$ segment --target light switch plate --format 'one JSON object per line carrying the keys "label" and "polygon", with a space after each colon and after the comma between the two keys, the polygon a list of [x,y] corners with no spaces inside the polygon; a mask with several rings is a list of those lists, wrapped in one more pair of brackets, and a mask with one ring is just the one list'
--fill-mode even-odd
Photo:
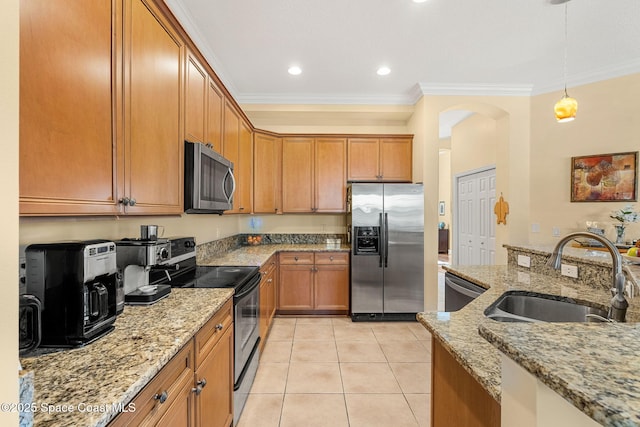
{"label": "light switch plate", "polygon": [[522,255],[518,255],[517,258],[517,264],[520,266],[530,268],[530,257],[528,256]]}
{"label": "light switch plate", "polygon": [[561,274],[565,276],[574,278],[578,278],[578,267],[573,265],[563,264],[561,266]]}

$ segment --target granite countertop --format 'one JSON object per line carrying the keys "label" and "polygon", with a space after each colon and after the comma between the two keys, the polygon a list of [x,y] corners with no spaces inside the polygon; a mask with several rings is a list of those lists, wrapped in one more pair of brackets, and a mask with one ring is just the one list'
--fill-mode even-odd
{"label": "granite countertop", "polygon": [[[510,290],[522,290],[570,297],[579,302],[590,302],[607,309],[611,297],[605,292],[560,278],[534,273],[518,267],[498,266],[451,266],[446,269],[487,289],[483,294],[460,311],[451,313],[437,312],[419,313],[418,319],[445,347],[462,366],[500,403],[501,393],[501,351],[506,354],[582,411],[604,425],[618,426],[637,425],[640,421],[640,365],[636,356],[640,350],[640,325],[597,323],[588,324],[570,323],[504,323],[485,318],[483,311],[504,292]],[[631,300],[626,319],[631,322],[640,322],[640,298]]]}
{"label": "granite countertop", "polygon": [[[504,266],[450,266],[445,268],[455,274],[471,281],[487,289],[483,294],[458,312],[447,313],[443,312],[427,312],[418,314],[418,319],[435,337],[439,339],[456,360],[500,403],[501,393],[501,371],[500,352],[478,333],[478,326],[485,324],[501,324],[486,318],[482,312],[504,292],[510,290],[523,290],[570,297],[578,301],[594,303],[604,309],[608,308],[610,297],[606,292],[571,282],[571,281],[530,272],[520,268]],[[627,316],[630,321],[640,321],[640,300],[631,300],[631,305]],[[558,335],[552,334],[549,339],[558,339]],[[510,324],[515,328],[522,324]]]}
{"label": "granite countertop", "polygon": [[247,246],[243,246],[220,254],[199,256],[197,261],[198,265],[225,266],[261,266],[274,254],[280,251],[334,251],[349,252],[352,247],[343,244],[339,246],[323,244],[263,244],[265,245]]}
{"label": "granite countertop", "polygon": [[[233,295],[233,289],[184,289],[174,288],[168,297],[150,306],[125,306],[124,312],[117,317],[114,330],[96,341],[83,347],[34,357],[20,358],[23,368],[34,373],[34,403],[37,410],[34,415],[34,425],[61,426],[79,425],[102,427],[118,414],[108,410],[113,405],[126,405]],[[94,412],[89,412],[86,408],[99,408]],[[63,412],[66,407],[74,412]]]}

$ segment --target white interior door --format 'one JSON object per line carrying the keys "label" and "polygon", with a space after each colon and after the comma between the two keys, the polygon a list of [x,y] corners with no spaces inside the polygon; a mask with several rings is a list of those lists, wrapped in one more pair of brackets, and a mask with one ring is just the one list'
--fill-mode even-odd
{"label": "white interior door", "polygon": [[495,222],[493,218],[493,209],[496,199],[496,179],[495,168],[489,169],[462,175],[456,177],[456,208],[454,212],[454,263],[461,265],[492,265],[495,261]]}

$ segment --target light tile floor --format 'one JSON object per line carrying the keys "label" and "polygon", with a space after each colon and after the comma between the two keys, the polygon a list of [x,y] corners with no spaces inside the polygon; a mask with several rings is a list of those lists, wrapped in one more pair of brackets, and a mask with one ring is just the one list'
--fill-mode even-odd
{"label": "light tile floor", "polygon": [[426,427],[430,425],[431,337],[427,330],[417,322],[353,322],[347,317],[323,318],[275,318],[260,361],[260,365],[249,398],[239,421],[238,427]]}

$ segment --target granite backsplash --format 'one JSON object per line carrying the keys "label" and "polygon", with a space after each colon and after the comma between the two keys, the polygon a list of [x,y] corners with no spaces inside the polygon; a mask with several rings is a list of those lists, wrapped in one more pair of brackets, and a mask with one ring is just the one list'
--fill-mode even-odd
{"label": "granite backsplash", "polygon": [[325,244],[328,239],[341,239],[342,243],[346,242],[346,235],[342,234],[280,234],[278,233],[270,234],[248,233],[246,234],[239,234],[221,239],[197,245],[198,256],[207,258],[236,249],[243,246],[248,246],[247,237],[252,236],[262,236],[261,244],[265,245],[270,244]]}

